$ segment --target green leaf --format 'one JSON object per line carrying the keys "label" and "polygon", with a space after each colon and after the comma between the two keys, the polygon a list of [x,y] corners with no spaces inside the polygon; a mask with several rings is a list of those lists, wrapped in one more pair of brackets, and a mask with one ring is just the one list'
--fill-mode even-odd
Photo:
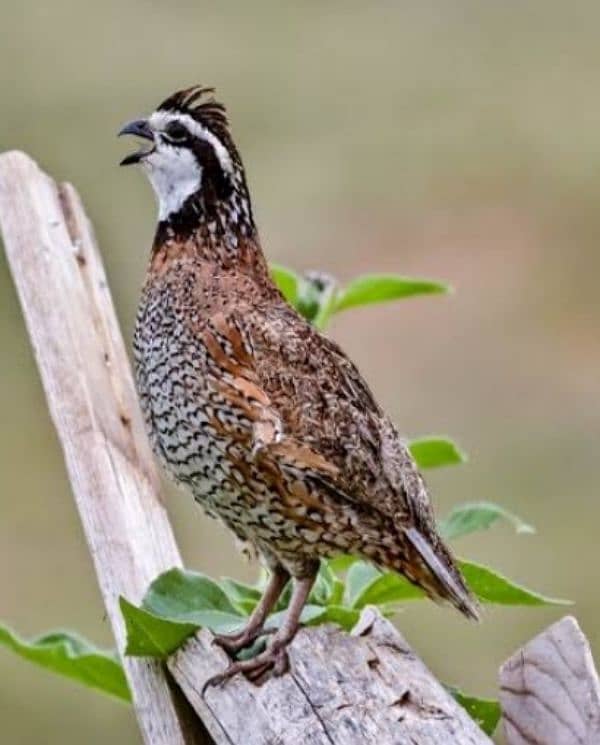
{"label": "green leaf", "polygon": [[517,533],[528,534],[535,533],[535,528],[522,520],[520,517],[498,505],[490,502],[481,501],[474,503],[468,503],[455,507],[448,516],[440,524],[440,530],[449,541],[476,531],[488,529],[499,520],[503,520],[511,524],[515,529]]}
{"label": "green leaf", "polygon": [[517,584],[491,569],[482,565],[463,560],[458,563],[468,585],[481,601],[485,603],[503,605],[533,606],[556,605],[570,605],[572,601],[548,597]]}
{"label": "green leaf", "polygon": [[116,653],[99,649],[84,639],[72,633],[58,631],[47,633],[30,640],[25,640],[4,625],[0,625],[0,644],[27,660],[56,673],[120,699],[130,702],[131,698],[124,672]]}
{"label": "green leaf", "polygon": [[125,598],[121,597],[119,601],[121,612],[125,621],[127,636],[127,644],[125,652],[128,656],[145,656],[165,658],[175,651],[180,645],[199,628],[199,624],[182,622],[164,619],[128,602]]}
{"label": "green leaf", "polygon": [[498,701],[491,699],[487,699],[471,696],[454,687],[448,687],[449,692],[486,734],[491,736],[495,731],[501,716],[501,709]]}
{"label": "green leaf", "polygon": [[[350,608],[335,604],[324,606],[309,603],[303,609],[300,620],[302,625],[319,625],[325,623],[334,623],[348,631],[352,629],[358,621],[360,614],[359,610]],[[269,618],[266,625],[267,628],[278,628],[287,614],[287,609],[273,614]]]}
{"label": "green leaf", "polygon": [[453,441],[448,438],[442,437],[429,437],[412,440],[409,444],[409,449],[418,466],[423,469],[432,468],[462,463],[467,461],[467,456]]}
{"label": "green leaf", "polygon": [[334,573],[339,574],[346,572],[351,566],[360,560],[357,556],[349,555],[340,555],[330,559],[327,562],[330,568]]}
{"label": "green leaf", "polygon": [[309,602],[319,605],[326,605],[332,602],[331,598],[334,591],[335,584],[338,580],[326,561],[321,559],[320,568],[314,586],[309,597]]}
{"label": "green leaf", "polygon": [[423,279],[410,278],[392,274],[369,274],[357,278],[352,281],[344,288],[338,292],[333,312],[338,312],[352,307],[401,299],[417,295],[448,293],[450,289],[447,285],[441,283]]}
{"label": "green leaf", "polygon": [[127,625],[127,655],[165,657],[179,647],[187,637],[203,626],[219,633],[229,633],[238,629],[244,624],[244,615],[233,604],[225,592],[216,582],[202,574],[172,568],[152,582],[139,608],[121,598],[121,608]]}
{"label": "green leaf", "polygon": [[344,604],[348,607],[355,607],[356,599],[361,595],[365,588],[372,584],[374,580],[381,576],[381,571],[368,562],[360,560],[353,563],[349,569],[346,578],[346,584],[344,596]]}
{"label": "green leaf", "polygon": [[322,622],[325,623],[334,623],[341,627],[346,631],[351,631],[356,625],[360,616],[360,611],[355,608],[347,608],[342,605],[327,605],[327,612]]}
{"label": "green leaf", "polygon": [[214,623],[221,625],[220,616],[237,618],[239,622],[241,615],[222,588],[213,580],[202,574],[175,568],[162,574],[152,582],[142,602],[142,607],[155,615],[172,620],[187,622],[211,628]]}
{"label": "green leaf", "polygon": [[358,609],[348,608],[344,606],[332,604],[326,607],[323,615],[310,624],[315,625],[318,623],[334,623],[347,631],[351,631],[358,621],[361,613]]}
{"label": "green leaf", "polygon": [[299,296],[299,290],[302,280],[294,271],[281,265],[272,263],[270,266],[271,275],[275,283],[288,302],[296,308]]}
{"label": "green leaf", "polygon": [[[358,561],[353,563],[348,571],[343,605],[355,609],[361,609],[367,605],[390,606],[406,601],[424,598],[426,594],[401,575],[392,571],[382,572],[366,562]],[[504,605],[526,605],[530,606],[553,605],[569,605],[569,601],[548,597],[517,584],[491,569],[476,563],[462,560],[458,563],[467,583],[476,596],[484,603]]]}
{"label": "green leaf", "polygon": [[[300,618],[301,625],[309,625],[317,623],[321,623],[327,612],[327,608],[323,606],[307,603],[303,609]],[[287,607],[270,615],[265,625],[266,628],[279,628],[287,614]]]}
{"label": "green leaf", "polygon": [[329,599],[329,605],[343,605],[343,600],[345,588],[344,582],[339,579],[335,577]]}
{"label": "green leaf", "polygon": [[361,592],[356,595],[352,603],[352,608],[361,609],[367,605],[374,605],[378,606],[395,604],[409,600],[418,599],[425,597],[425,593],[402,576],[394,572],[384,572],[376,576],[362,588]]}
{"label": "green leaf", "polygon": [[261,598],[261,591],[254,586],[239,582],[231,578],[225,577],[220,580],[219,584],[234,606],[246,615],[250,614]]}

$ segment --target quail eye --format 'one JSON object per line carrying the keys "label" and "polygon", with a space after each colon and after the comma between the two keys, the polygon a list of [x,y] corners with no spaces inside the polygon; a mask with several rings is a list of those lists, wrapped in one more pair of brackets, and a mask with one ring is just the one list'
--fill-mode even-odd
{"label": "quail eye", "polygon": [[186,128],[180,123],[175,121],[168,124],[164,131],[164,133],[169,140],[176,142],[180,142],[186,139],[188,133]]}

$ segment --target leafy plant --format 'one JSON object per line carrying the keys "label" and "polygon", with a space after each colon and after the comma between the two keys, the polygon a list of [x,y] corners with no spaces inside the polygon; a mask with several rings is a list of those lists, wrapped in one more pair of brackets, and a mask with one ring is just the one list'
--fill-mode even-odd
{"label": "leafy plant", "polygon": [[323,329],[331,316],[344,310],[356,307],[406,298],[418,295],[447,293],[452,290],[448,285],[430,280],[406,277],[394,274],[368,274],[356,278],[344,287],[338,287],[336,280],[329,275],[318,272],[310,272],[303,276],[296,273],[288,268],[273,264],[271,268],[272,277],[287,300],[318,328]]}
{"label": "leafy plant", "polygon": [[[202,626],[223,634],[242,628],[261,596],[265,577],[252,586],[230,578],[212,579],[202,574],[173,568],[152,581],[139,607],[121,597],[120,604],[127,631],[126,655],[166,658]],[[362,609],[368,605],[378,606],[386,616],[392,614],[404,603],[423,599],[424,593],[397,573],[381,570],[355,557],[340,556],[328,561],[322,561],[320,572],[301,619],[306,626],[328,622],[349,630],[356,624]],[[334,278],[317,272],[302,276],[287,268],[273,265],[272,274],[281,292],[304,316],[319,328],[323,328],[333,315],[350,308],[420,295],[449,292],[448,286],[442,283],[387,274],[370,274],[358,278],[340,288]],[[24,658],[55,672],[123,700],[131,699],[124,673],[116,653],[99,650],[78,636],[62,632],[49,633],[30,641],[23,640],[7,628],[0,626],[0,643]],[[548,597],[520,585],[489,568],[475,562],[463,560],[460,565],[468,585],[483,604],[535,606],[562,605],[568,601]],[[491,502],[480,501],[456,506],[440,524],[440,530],[448,540],[453,540],[503,521],[522,534],[533,533],[535,529],[516,515]],[[409,447],[420,468],[425,469],[463,463],[467,455],[447,437],[428,437],[410,441]],[[500,708],[496,701],[468,695],[450,686],[449,691],[489,735],[494,731],[500,716]],[[288,587],[266,625],[276,627],[281,621],[290,595]]]}
{"label": "leafy plant", "polygon": [[489,502],[482,501],[473,503],[466,503],[453,509],[448,517],[441,522],[439,527],[446,540],[453,540],[473,532],[490,528],[495,523],[502,520],[512,525],[517,533],[526,534],[535,533],[535,529],[516,515],[496,504]]}
{"label": "leafy plant", "polygon": [[123,669],[116,651],[105,651],[99,649],[81,637],[70,632],[55,631],[47,633],[28,641],[23,639],[5,625],[0,625],[0,644],[11,650],[23,658],[54,672],[77,681],[85,685],[126,701],[130,701],[130,694]]}
{"label": "leafy plant", "polygon": [[409,448],[414,459],[419,465],[421,469],[434,468],[458,464],[462,463],[467,461],[467,456],[453,441],[448,438],[442,437],[430,437],[416,439],[409,443]]}
{"label": "leafy plant", "polygon": [[498,701],[491,699],[473,697],[454,687],[449,686],[448,690],[456,700],[469,714],[485,733],[489,735],[493,734],[497,726],[501,716],[501,709]]}
{"label": "leafy plant", "polygon": [[[230,579],[214,580],[202,574],[174,568],[160,575],[150,586],[140,606],[136,606],[121,598],[121,607],[126,623],[128,635],[127,655],[167,657],[202,626],[218,633],[230,633],[242,627],[258,601],[260,584],[252,585],[236,582],[233,591]],[[336,568],[335,563],[323,561],[317,582],[306,606],[302,620],[307,625],[329,621],[349,631],[357,621],[361,610],[369,605],[379,606],[387,615],[396,610],[401,603],[424,598],[424,593],[395,572],[380,570],[368,563],[353,557],[348,557],[343,569]],[[460,561],[461,568],[471,588],[482,603],[502,605],[563,605],[569,601],[548,597],[519,585],[488,568],[472,562]],[[285,610],[279,608],[269,619],[268,626],[277,627]],[[213,600],[219,598],[217,607]]]}

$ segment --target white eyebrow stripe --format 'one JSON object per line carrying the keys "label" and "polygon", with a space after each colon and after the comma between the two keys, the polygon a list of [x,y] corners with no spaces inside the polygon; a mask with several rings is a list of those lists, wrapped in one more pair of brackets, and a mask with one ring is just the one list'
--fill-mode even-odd
{"label": "white eyebrow stripe", "polygon": [[231,175],[234,173],[234,167],[230,154],[227,149],[218,138],[209,129],[205,127],[188,114],[157,111],[150,116],[150,122],[152,127],[162,131],[170,122],[177,121],[184,125],[189,131],[193,135],[207,141],[213,148],[218,159],[222,169]]}

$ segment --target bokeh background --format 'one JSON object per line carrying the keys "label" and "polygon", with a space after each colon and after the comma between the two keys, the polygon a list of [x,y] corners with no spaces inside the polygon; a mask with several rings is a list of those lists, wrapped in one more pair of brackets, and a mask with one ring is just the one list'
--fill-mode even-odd
{"label": "bokeh background", "polygon": [[[228,107],[247,168],[264,245],[270,258],[298,269],[321,268],[346,280],[363,271],[391,271],[448,280],[457,293],[350,312],[337,318],[330,331],[356,361],[401,430],[411,436],[443,432],[456,438],[472,457],[468,465],[432,473],[429,478],[440,515],[464,499],[494,499],[537,526],[537,536],[516,536],[506,527],[461,542],[459,553],[489,564],[533,588],[576,601],[575,612],[600,655],[598,575],[600,376],[598,246],[600,235],[600,5],[596,2],[425,0],[418,2],[191,2],[2,0],[0,31],[0,149],[24,148],[55,176],[78,186],[96,227],[125,335],[131,335],[137,295],[147,260],[155,212],[152,194],[140,173],[116,167],[130,145],[114,137],[121,122],[149,110],[174,89],[197,82],[216,85]],[[74,627],[96,642],[109,646],[111,638],[4,256],[0,256],[0,412],[0,617],[26,635],[57,627]],[[138,742],[134,717],[127,707],[35,668],[0,649],[0,716],[3,744]],[[411,642],[443,679],[475,692],[494,695],[497,667],[509,653],[564,612],[560,609],[490,609],[480,627],[469,625],[452,612],[423,603],[406,608],[397,621]],[[242,563],[226,533],[199,514],[183,495],[172,493],[170,510],[188,567],[250,579],[257,570]]]}

